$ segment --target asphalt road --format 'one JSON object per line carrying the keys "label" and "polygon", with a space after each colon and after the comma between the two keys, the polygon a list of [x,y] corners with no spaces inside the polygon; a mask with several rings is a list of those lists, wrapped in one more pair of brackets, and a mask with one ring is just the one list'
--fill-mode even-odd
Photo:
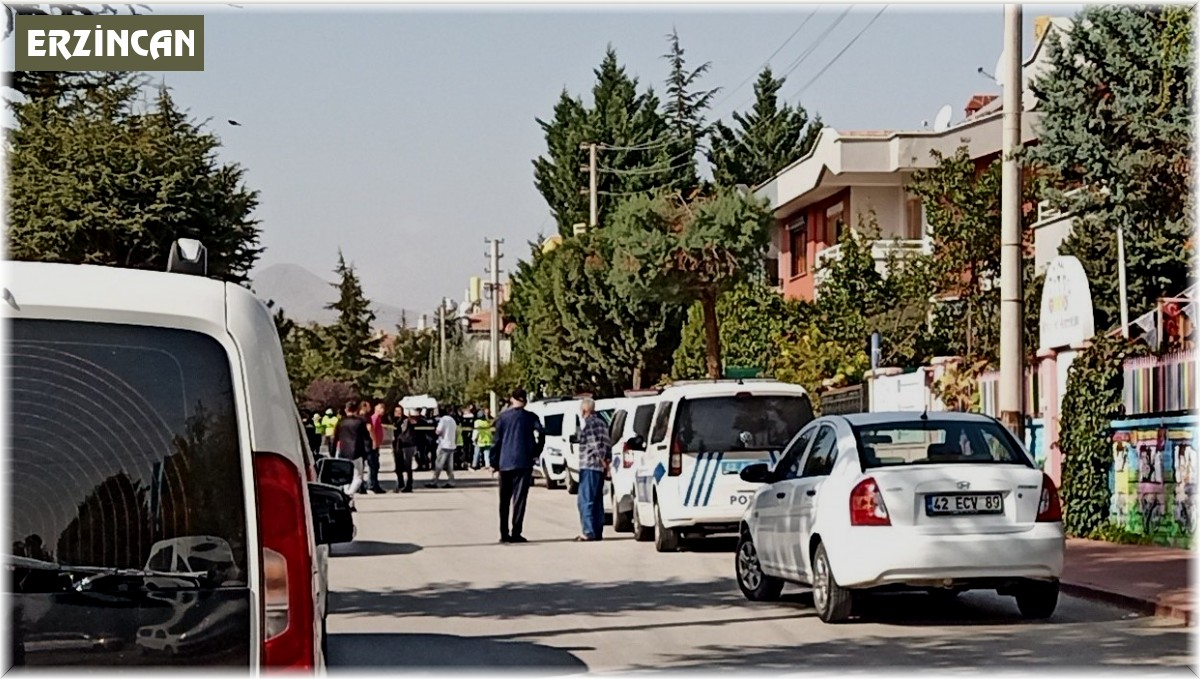
{"label": "asphalt road", "polygon": [[1144,671],[1162,669],[1190,675],[1190,630],[1176,622],[1140,616],[1103,604],[1064,596],[1053,619],[1032,624],[1021,619],[1012,600],[987,593],[967,593],[956,602],[938,605],[922,594],[882,596],[871,602],[861,618],[846,625],[829,626],[816,619],[808,592],[789,586],[779,604],[754,604],[743,599],[733,578],[734,542],[720,539],[693,544],[681,553],[658,554],[651,545],[607,529],[604,542],[574,543],[579,528],[574,496],[539,486],[532,489],[523,546],[498,544],[497,489],[488,472],[460,473],[456,489],[423,489],[428,473],[418,474],[416,493],[359,496],[358,540],[335,548],[330,568],[330,667],[411,668],[468,671],[533,668],[557,674],[591,671],[746,668],[781,670],[909,667],[949,670],[1101,667]]}

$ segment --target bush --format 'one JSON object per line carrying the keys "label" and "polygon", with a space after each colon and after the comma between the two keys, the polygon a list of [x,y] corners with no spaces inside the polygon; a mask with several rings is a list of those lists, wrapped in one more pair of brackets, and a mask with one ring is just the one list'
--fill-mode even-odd
{"label": "bush", "polygon": [[1066,390],[1062,403],[1060,446],[1063,458],[1061,495],[1063,500],[1064,524],[1068,534],[1075,537],[1087,537],[1099,530],[1106,530],[1111,497],[1108,481],[1112,460],[1111,422],[1122,413],[1123,364],[1129,345],[1119,338],[1097,336],[1090,347],[1080,353],[1069,369]]}

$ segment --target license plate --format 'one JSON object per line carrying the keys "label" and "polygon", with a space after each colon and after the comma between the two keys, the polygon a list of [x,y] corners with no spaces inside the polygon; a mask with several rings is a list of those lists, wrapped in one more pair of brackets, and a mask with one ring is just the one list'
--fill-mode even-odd
{"label": "license plate", "polygon": [[1000,514],[1004,512],[1002,494],[960,494],[926,495],[926,514],[931,516],[938,515],[963,515]]}
{"label": "license plate", "polygon": [[724,475],[739,475],[742,469],[758,462],[755,460],[736,460],[723,462],[721,466],[721,473]]}

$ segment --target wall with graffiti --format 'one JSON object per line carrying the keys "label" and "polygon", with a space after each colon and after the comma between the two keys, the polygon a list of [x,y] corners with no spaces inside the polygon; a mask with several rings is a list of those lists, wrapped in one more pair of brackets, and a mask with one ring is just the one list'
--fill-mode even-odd
{"label": "wall with graffiti", "polygon": [[1195,500],[1197,473],[1197,439],[1195,414],[1175,417],[1144,418],[1113,421],[1113,464],[1109,479],[1112,496],[1110,520],[1134,533],[1150,536],[1156,544],[1190,548],[1196,523]]}

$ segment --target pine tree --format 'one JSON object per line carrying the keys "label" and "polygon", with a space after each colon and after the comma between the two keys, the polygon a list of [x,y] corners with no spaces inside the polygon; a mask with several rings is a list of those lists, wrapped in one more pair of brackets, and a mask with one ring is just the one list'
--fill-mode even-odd
{"label": "pine tree", "polygon": [[699,147],[710,131],[704,116],[720,88],[705,90],[697,89],[697,82],[711,68],[711,62],[704,63],[692,70],[688,70],[685,57],[685,51],[681,45],[677,30],[666,36],[669,42],[669,51],[661,57],[670,64],[670,74],[666,82],[666,98],[663,104],[662,115],[669,129],[671,140],[662,159],[673,169],[671,187],[686,192],[699,184],[696,157]]}
{"label": "pine tree", "polygon": [[738,128],[734,129],[719,121],[714,124],[708,158],[713,167],[714,180],[718,185],[733,186],[740,184],[752,186],[762,183],[811,150],[822,127],[819,116],[810,122],[808,113],[803,106],[780,105],[778,94],[786,79],[774,77],[770,68],[765,67],[754,86],[756,101],[749,113],[733,112],[732,117]]}
{"label": "pine tree", "polygon": [[335,272],[340,280],[332,285],[339,290],[339,299],[325,307],[338,312],[338,321],[327,328],[328,347],[337,372],[329,377],[354,383],[358,388],[360,394],[368,394],[381,363],[378,357],[380,338],[375,336],[373,325],[375,318],[353,266],[346,263],[340,249],[338,263]]}
{"label": "pine tree", "polygon": [[[1178,293],[1188,286],[1196,255],[1191,239],[1194,227],[1192,97],[1194,84],[1193,9],[1185,6],[1096,5],[1082,10],[1062,42],[1050,41],[1050,68],[1032,84],[1042,113],[1039,142],[1030,155],[1052,173],[1054,188],[1046,197],[1075,213],[1072,231],[1060,252],[1078,257],[1089,277],[1098,333],[1119,324],[1116,228],[1124,228],[1129,311],[1132,318],[1153,308],[1158,298]],[[1063,193],[1075,187],[1083,190],[1070,197]]]}
{"label": "pine tree", "polygon": [[12,103],[16,126],[7,139],[11,170],[6,194],[9,208],[8,256],[19,260],[82,263],[163,270],[172,243],[179,238],[196,238],[207,246],[209,274],[243,283],[261,252],[258,222],[250,217],[257,204],[258,194],[243,185],[244,170],[239,165],[218,163],[219,139],[180,111],[164,87],[145,111],[134,105],[142,90],[135,75],[99,74],[87,79],[88,86]]}

